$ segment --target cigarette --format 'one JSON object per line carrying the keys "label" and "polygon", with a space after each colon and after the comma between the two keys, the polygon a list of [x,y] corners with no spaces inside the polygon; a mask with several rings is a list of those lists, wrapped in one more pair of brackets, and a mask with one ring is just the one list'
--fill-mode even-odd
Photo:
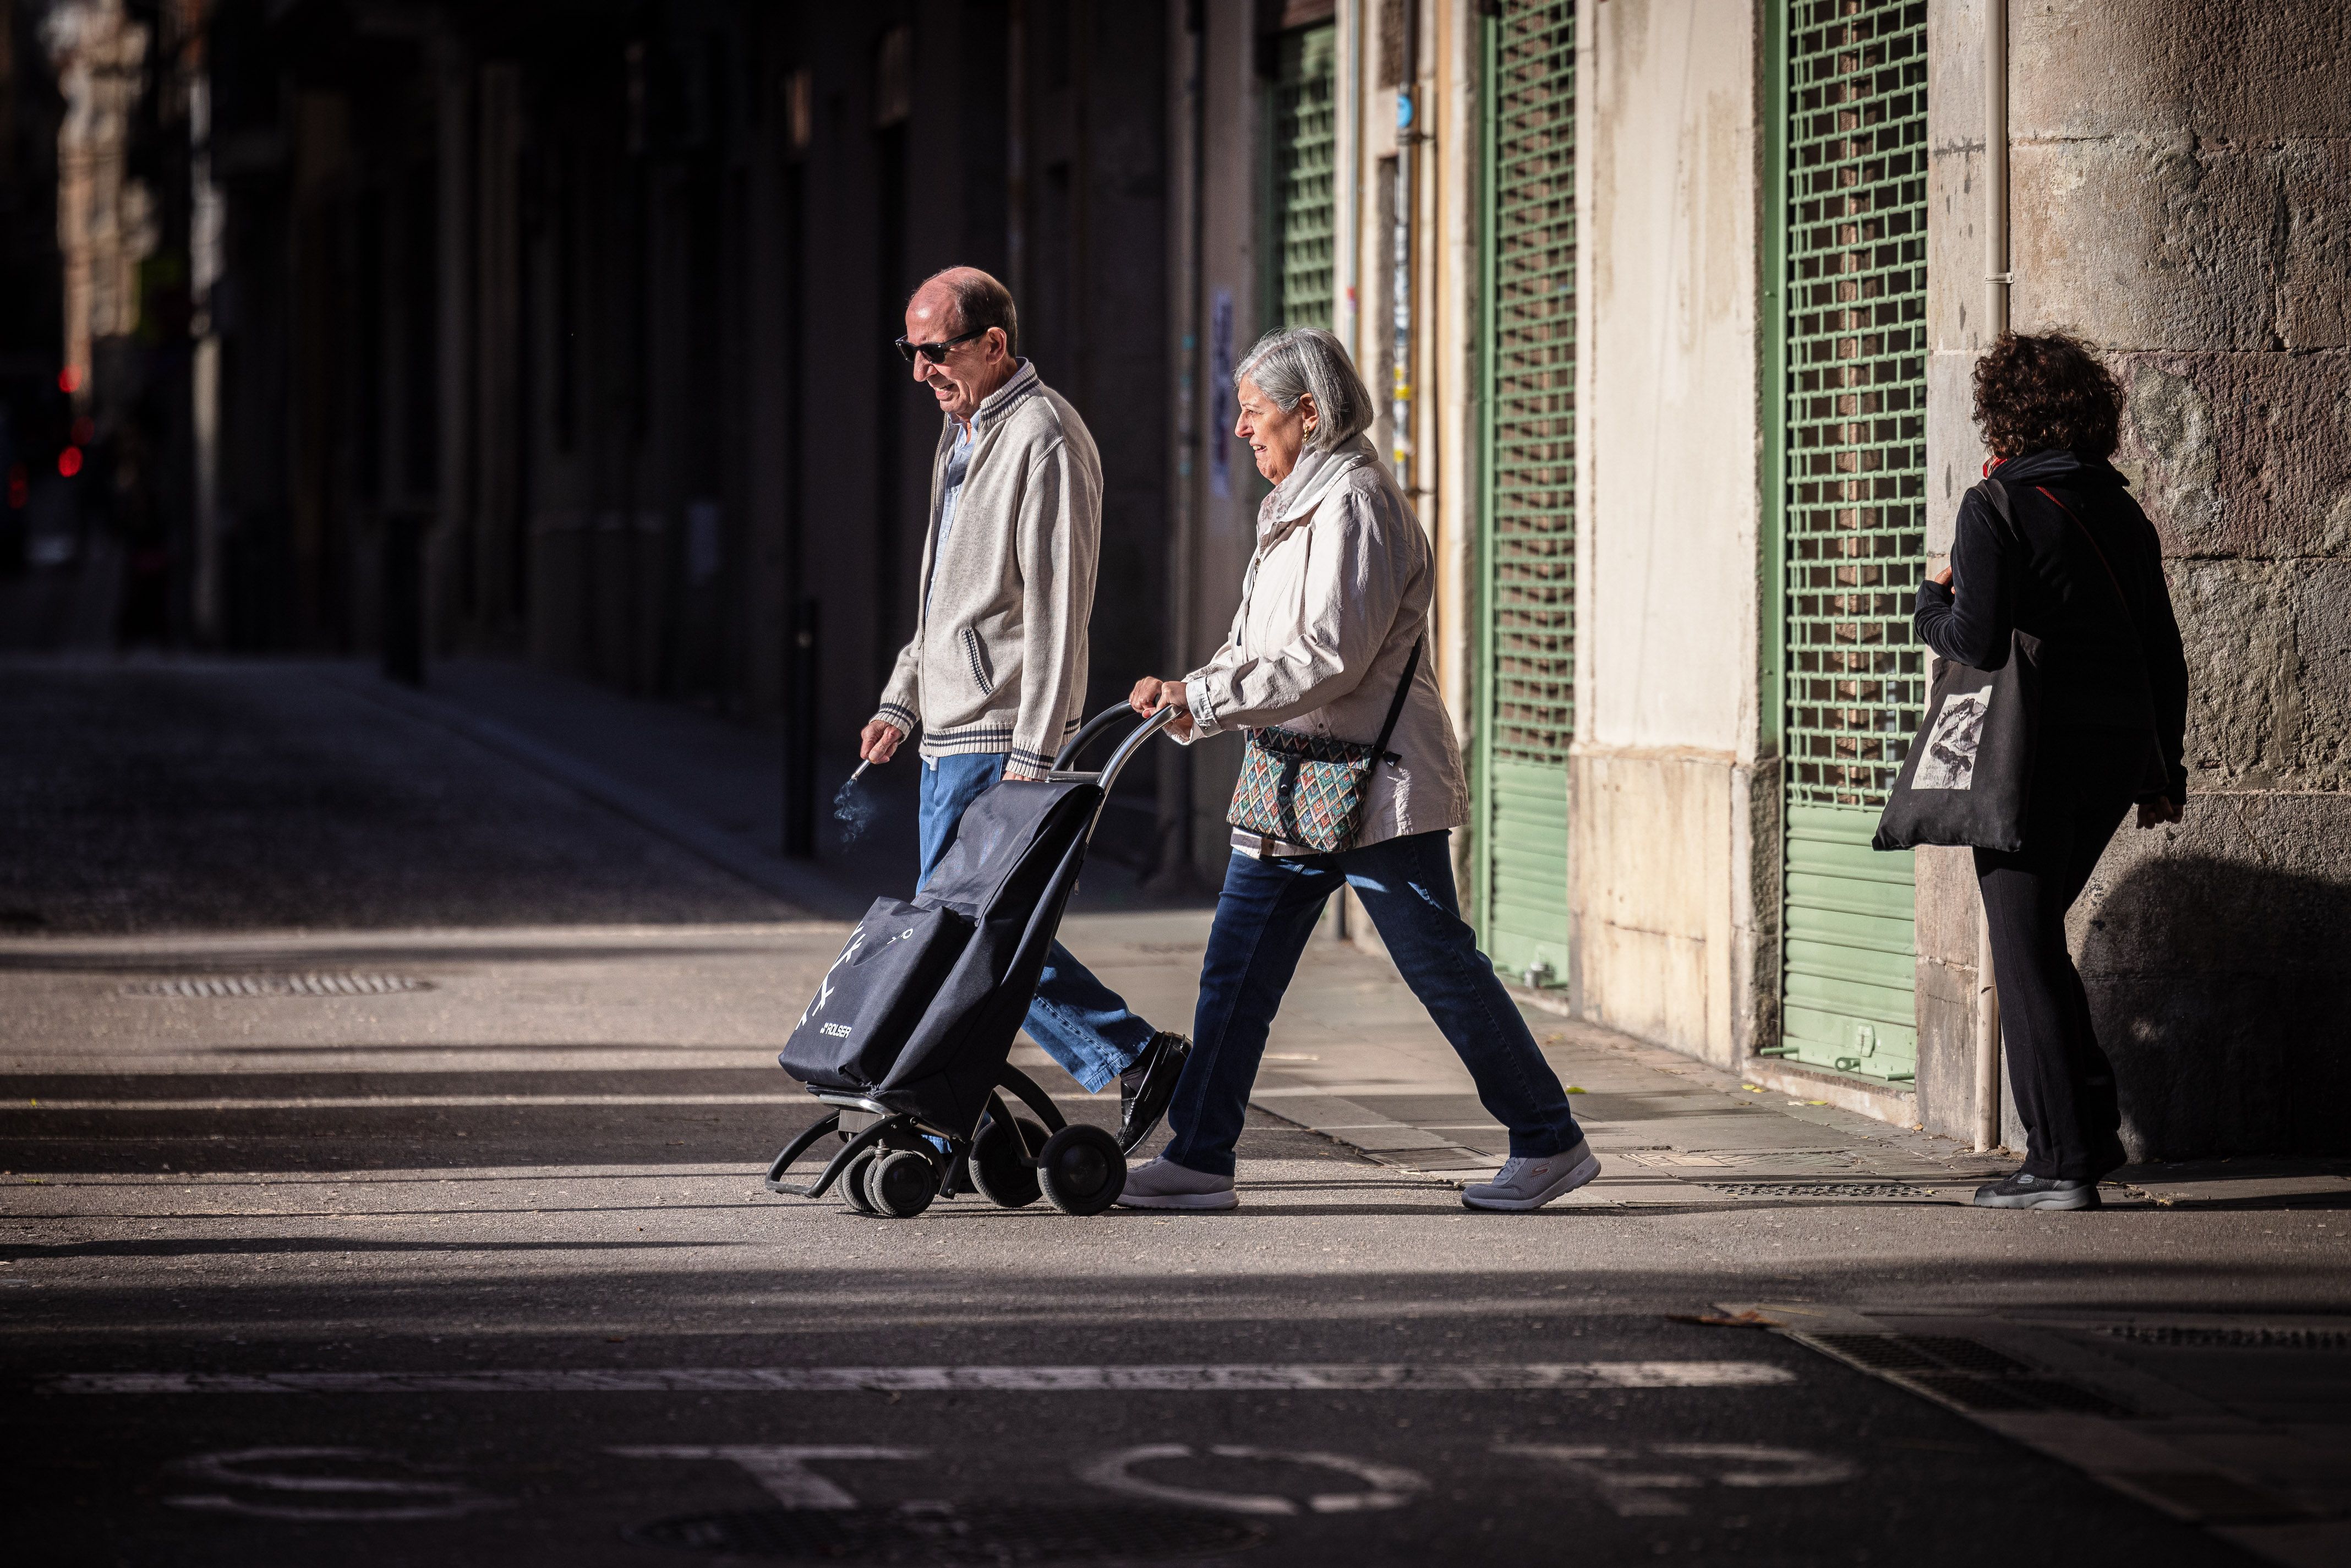
{"label": "cigarette", "polygon": [[858,767],[850,777],[849,782],[854,783],[861,778],[871,765],[870,761],[862,761]]}

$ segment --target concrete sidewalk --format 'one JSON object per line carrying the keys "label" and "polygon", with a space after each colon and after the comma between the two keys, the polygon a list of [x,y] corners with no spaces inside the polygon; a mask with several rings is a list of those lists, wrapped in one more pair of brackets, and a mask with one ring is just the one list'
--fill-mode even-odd
{"label": "concrete sidewalk", "polygon": [[[908,891],[913,874],[913,769],[875,774],[875,822],[853,843],[828,834],[814,864],[778,856],[780,749],[774,737],[691,707],[639,701],[521,666],[471,661],[435,665],[428,691],[412,693],[356,666],[321,666],[321,675],[358,695],[465,736],[610,808],[820,918],[852,920],[875,895]],[[1602,1177],[1570,1201],[1598,1205],[1771,1202],[1964,1202],[1976,1182],[2014,1166],[2014,1153],[1978,1155],[1951,1141],[1802,1098],[1587,1023],[1530,1009],[1526,1014],[1604,1164]],[[1483,1178],[1507,1155],[1507,1134],[1479,1104],[1468,1074],[1391,965],[1334,939],[1311,945],[1277,1020],[1252,1103],[1389,1166],[1459,1185]],[[1188,1030],[1211,910],[1147,897],[1130,873],[1098,859],[1063,929],[1063,940],[1142,1014],[1162,1027]],[[2222,1163],[2123,1171],[2105,1194],[2110,1204],[2325,1202],[2351,1197],[2351,1165]],[[1025,1037],[1014,1058],[1062,1094],[1077,1091]]]}

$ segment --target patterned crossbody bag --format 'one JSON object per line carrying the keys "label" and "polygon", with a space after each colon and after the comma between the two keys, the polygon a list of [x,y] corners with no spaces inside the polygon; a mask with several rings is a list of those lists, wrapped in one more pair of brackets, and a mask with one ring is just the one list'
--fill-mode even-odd
{"label": "patterned crossbody bag", "polygon": [[1416,640],[1376,740],[1369,745],[1327,738],[1271,727],[1247,731],[1246,753],[1227,821],[1236,829],[1329,853],[1350,848],[1360,831],[1372,773],[1380,763],[1400,760],[1386,749],[1421,659],[1422,645]]}

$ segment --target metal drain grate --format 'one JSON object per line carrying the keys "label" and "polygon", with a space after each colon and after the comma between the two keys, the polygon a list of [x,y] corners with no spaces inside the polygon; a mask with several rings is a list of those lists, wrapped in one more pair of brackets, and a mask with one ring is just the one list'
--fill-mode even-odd
{"label": "metal drain grate", "polygon": [[284,975],[204,975],[179,977],[127,984],[122,994],[135,996],[209,998],[263,997],[334,997],[385,995],[433,989],[431,983],[413,977],[375,974],[313,974]]}
{"label": "metal drain grate", "polygon": [[1263,1526],[1180,1511],[976,1505],[942,1512],[920,1506],[899,1510],[759,1510],[669,1519],[625,1531],[623,1538],[635,1544],[681,1548],[724,1555],[800,1561],[1008,1568],[1019,1565],[1217,1556],[1253,1545],[1265,1537]]}
{"label": "metal drain grate", "polygon": [[1822,1333],[1793,1336],[1862,1369],[1963,1411],[1977,1414],[2057,1412],[2121,1417],[2131,1413],[2106,1396],[2040,1371],[1974,1340],[1957,1336],[1856,1333]]}
{"label": "metal drain grate", "polygon": [[1933,1197],[1931,1190],[1904,1183],[1813,1182],[1785,1183],[1700,1183],[1708,1191],[1741,1197],[1774,1197],[1816,1198],[1890,1198]]}
{"label": "metal drain grate", "polygon": [[2351,1329],[2219,1326],[2143,1325],[2105,1325],[2097,1331],[2106,1335],[2137,1343],[2182,1348],[2314,1350],[2325,1351],[2351,1350]]}

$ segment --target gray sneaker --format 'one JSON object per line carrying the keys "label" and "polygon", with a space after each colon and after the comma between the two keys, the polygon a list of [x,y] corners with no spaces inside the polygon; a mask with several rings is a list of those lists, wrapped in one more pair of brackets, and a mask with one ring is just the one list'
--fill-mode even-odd
{"label": "gray sneaker", "polygon": [[1229,1210],[1238,1206],[1232,1177],[1208,1175],[1171,1162],[1163,1155],[1129,1171],[1117,1205],[1133,1208],[1186,1210]]}
{"label": "gray sneaker", "polygon": [[2001,1181],[1978,1187],[1972,1201],[1975,1207],[2057,1210],[2095,1209],[2103,1207],[2095,1180],[2040,1177],[2020,1171]]}
{"label": "gray sneaker", "polygon": [[1600,1173],[1600,1164],[1584,1141],[1560,1154],[1541,1158],[1513,1156],[1503,1166],[1492,1182],[1470,1186],[1461,1194],[1464,1206],[1475,1209],[1503,1211],[1525,1211],[1538,1208],[1591,1181]]}

